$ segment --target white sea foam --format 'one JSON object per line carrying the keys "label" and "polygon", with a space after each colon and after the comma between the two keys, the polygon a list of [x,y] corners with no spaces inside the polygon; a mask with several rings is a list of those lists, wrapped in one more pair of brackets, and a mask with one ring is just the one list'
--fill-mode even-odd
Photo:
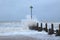
{"label": "white sea foam", "polygon": [[[30,30],[29,27],[30,25],[35,24],[38,22],[39,23],[39,27],[40,25],[41,21],[40,23],[36,18],[36,21],[33,17],[32,21],[29,15],[28,15],[26,19],[22,19],[22,21],[20,22],[0,22],[0,36],[4,36],[15,35],[22,35],[29,36],[37,38],[46,39],[49,39],[50,38],[51,40],[52,36],[54,40],[57,39],[55,40],[59,39],[59,37],[55,37],[55,35],[53,35],[49,36],[46,32],[43,31],[41,32]],[[53,21],[55,31],[57,29],[58,29],[59,26],[57,25],[60,24],[60,23],[54,23]],[[51,23],[47,22],[47,25],[48,23],[48,28],[52,27],[51,26]],[[43,23],[43,27],[45,27],[45,24],[46,22],[41,22]],[[43,37],[44,37],[45,38],[43,38]]]}

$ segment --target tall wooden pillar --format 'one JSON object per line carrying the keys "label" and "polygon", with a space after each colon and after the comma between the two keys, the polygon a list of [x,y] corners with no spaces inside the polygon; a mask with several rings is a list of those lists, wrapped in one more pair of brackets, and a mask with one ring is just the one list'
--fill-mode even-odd
{"label": "tall wooden pillar", "polygon": [[40,27],[38,27],[38,31],[42,31],[42,22]]}
{"label": "tall wooden pillar", "polygon": [[39,24],[38,22],[35,28],[35,30],[38,30]]}
{"label": "tall wooden pillar", "polygon": [[47,25],[47,24],[46,22],[44,30],[47,32],[48,32]]}
{"label": "tall wooden pillar", "polygon": [[48,34],[51,34],[49,35],[54,34],[54,26],[55,25],[51,24],[51,28],[49,30]]}
{"label": "tall wooden pillar", "polygon": [[41,22],[41,26],[42,28],[42,24]]}
{"label": "tall wooden pillar", "polygon": [[55,25],[51,24],[51,29],[54,30],[54,26]]}
{"label": "tall wooden pillar", "polygon": [[57,30],[56,31],[56,36],[60,36],[60,23],[59,25],[59,29]]}
{"label": "tall wooden pillar", "polygon": [[60,29],[60,23],[59,25],[59,31]]}

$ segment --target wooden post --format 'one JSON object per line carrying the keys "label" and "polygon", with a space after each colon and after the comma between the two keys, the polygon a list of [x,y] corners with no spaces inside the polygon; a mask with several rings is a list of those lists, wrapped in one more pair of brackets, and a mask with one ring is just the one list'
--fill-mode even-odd
{"label": "wooden post", "polygon": [[42,24],[41,22],[41,26],[42,28]]}
{"label": "wooden post", "polygon": [[46,22],[44,30],[47,32],[48,32],[47,25],[47,24]]}
{"label": "wooden post", "polygon": [[47,23],[45,25],[47,30]]}
{"label": "wooden post", "polygon": [[29,29],[34,30],[38,30],[38,25],[40,24],[36,23],[36,25],[33,25],[29,27]]}
{"label": "wooden post", "polygon": [[38,25],[38,22],[35,28],[35,30],[38,30],[39,23]]}
{"label": "wooden post", "polygon": [[37,28],[39,24],[37,22]]}
{"label": "wooden post", "polygon": [[60,29],[60,23],[59,25],[59,31]]}
{"label": "wooden post", "polygon": [[54,30],[54,27],[53,29],[54,25],[52,23],[51,25],[51,29]]}
{"label": "wooden post", "polygon": [[56,36],[60,36],[60,23],[59,25],[59,29],[57,30],[56,31]]}
{"label": "wooden post", "polygon": [[60,23],[59,25],[59,30],[56,30],[56,36],[60,36]]}
{"label": "wooden post", "polygon": [[51,34],[49,35],[54,34],[54,26],[55,25],[51,24],[51,28],[49,30],[48,34]]}
{"label": "wooden post", "polygon": [[42,24],[41,22],[41,27],[38,27],[38,31],[42,31]]}

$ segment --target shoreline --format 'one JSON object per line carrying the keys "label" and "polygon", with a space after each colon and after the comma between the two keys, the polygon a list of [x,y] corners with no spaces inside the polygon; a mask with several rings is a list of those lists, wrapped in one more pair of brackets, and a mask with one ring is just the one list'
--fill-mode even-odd
{"label": "shoreline", "polygon": [[27,36],[21,35],[16,35],[14,36],[0,36],[0,40],[39,40],[39,39]]}

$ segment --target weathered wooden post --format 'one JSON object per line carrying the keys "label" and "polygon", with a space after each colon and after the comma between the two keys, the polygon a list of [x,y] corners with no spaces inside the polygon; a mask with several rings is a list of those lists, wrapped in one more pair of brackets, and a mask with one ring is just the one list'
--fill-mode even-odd
{"label": "weathered wooden post", "polygon": [[34,30],[38,30],[38,25],[40,24],[37,23],[34,25],[29,26],[29,29]]}
{"label": "weathered wooden post", "polygon": [[42,22],[41,24],[41,29],[42,27]]}
{"label": "weathered wooden post", "polygon": [[60,23],[59,25],[59,31],[60,29]]}
{"label": "weathered wooden post", "polygon": [[46,22],[44,30],[47,32],[48,32],[47,25],[47,24]]}
{"label": "weathered wooden post", "polygon": [[38,22],[35,28],[35,30],[38,30],[39,23]]}
{"label": "weathered wooden post", "polygon": [[55,25],[51,24],[51,29],[54,30],[54,26]]}
{"label": "weathered wooden post", "polygon": [[51,28],[49,29],[48,34],[51,34],[49,35],[54,34],[54,26],[55,25],[51,24]]}
{"label": "weathered wooden post", "polygon": [[41,27],[38,27],[38,31],[42,31],[42,24],[41,22]]}
{"label": "weathered wooden post", "polygon": [[57,30],[56,31],[56,36],[60,36],[60,23],[59,25],[59,29]]}

